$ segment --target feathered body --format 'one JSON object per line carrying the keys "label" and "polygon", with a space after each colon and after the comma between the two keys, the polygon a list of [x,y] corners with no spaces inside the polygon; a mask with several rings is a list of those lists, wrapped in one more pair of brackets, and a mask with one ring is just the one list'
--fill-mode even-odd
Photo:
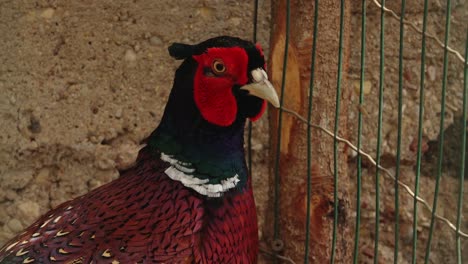
{"label": "feathered body", "polygon": [[157,154],[151,152],[148,147],[140,152],[136,166],[122,173],[120,178],[86,195],[65,203],[48,213],[17,238],[17,244],[4,250],[11,253],[3,263],[66,263],[244,263],[255,262],[257,251],[257,228],[254,202],[250,186],[241,194],[228,194],[220,199],[208,199],[165,176],[164,172],[168,167],[167,163],[159,160]]}
{"label": "feathered body", "polygon": [[174,84],[164,115],[160,124],[147,140],[147,146],[140,150],[135,166],[121,173],[118,179],[87,194],[65,203],[45,215],[0,250],[0,263],[256,263],[258,246],[257,222],[254,199],[244,157],[243,140],[243,130],[246,118],[256,118],[263,112],[265,104],[263,99],[251,95],[240,87],[259,80],[258,70],[252,77],[251,70],[263,68],[264,60],[260,49],[249,42],[229,37],[219,37],[194,45],[174,44],[170,49],[171,56],[185,60],[176,72]]}

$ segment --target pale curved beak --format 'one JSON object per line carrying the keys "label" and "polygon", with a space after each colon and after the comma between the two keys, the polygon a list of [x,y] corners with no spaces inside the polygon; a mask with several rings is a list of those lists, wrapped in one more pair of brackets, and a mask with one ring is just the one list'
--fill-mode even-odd
{"label": "pale curved beak", "polygon": [[272,84],[271,84],[266,73],[263,69],[259,68],[251,71],[253,82],[249,84],[242,86],[240,89],[248,91],[250,95],[256,96],[269,102],[275,107],[278,108],[280,107],[278,96]]}

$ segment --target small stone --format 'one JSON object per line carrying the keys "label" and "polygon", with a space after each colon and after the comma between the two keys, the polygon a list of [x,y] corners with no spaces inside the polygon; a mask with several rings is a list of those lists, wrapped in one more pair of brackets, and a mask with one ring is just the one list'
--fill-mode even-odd
{"label": "small stone", "polygon": [[141,48],[139,44],[138,44],[137,43],[134,47],[134,49],[137,53]]}
{"label": "small stone", "polygon": [[21,202],[18,206],[18,216],[22,216],[21,217],[23,223],[28,225],[38,218],[40,215],[40,209],[39,205],[35,202],[29,201],[24,201],[26,202]]}
{"label": "small stone", "polygon": [[162,41],[160,37],[156,36],[152,36],[149,41],[150,41],[150,44],[154,46],[158,46],[162,44]]}
{"label": "small stone", "polygon": [[95,127],[89,127],[88,129],[87,136],[88,140],[92,143],[96,144],[100,143],[104,139],[103,135],[100,135],[99,132],[97,132]]}
{"label": "small stone", "polygon": [[34,116],[31,116],[30,120],[30,124],[29,124],[28,128],[31,132],[35,134],[40,133],[42,129],[41,130],[41,125],[39,119]]}
{"label": "small stone", "polygon": [[104,140],[108,142],[110,142],[110,141],[118,136],[118,132],[115,128],[111,128],[103,132]]}
{"label": "small stone", "polygon": [[221,21],[223,21],[228,20],[230,15],[229,12],[215,12],[214,16],[216,20]]}
{"label": "small stone", "polygon": [[19,220],[17,219],[10,219],[12,220],[8,221],[7,226],[13,233],[18,233],[23,230],[23,226]]}
{"label": "small stone", "polygon": [[255,144],[252,144],[252,150],[256,151],[260,151],[264,148],[263,144],[259,143]]}
{"label": "small stone", "polygon": [[17,199],[18,198],[18,194],[15,191],[11,190],[6,190],[5,194],[5,198],[10,201],[13,201]]}
{"label": "small stone", "polygon": [[118,147],[118,154],[116,158],[115,164],[117,169],[122,170],[130,168],[134,163],[137,157],[138,153],[141,148],[142,147],[135,144],[124,144]]}
{"label": "small stone", "polygon": [[50,183],[49,180],[50,170],[47,168],[42,168],[38,173],[35,178],[36,183],[41,184],[45,184]]}
{"label": "small stone", "polygon": [[370,81],[364,81],[363,89],[363,93],[366,95],[370,94],[372,85],[372,82]]}
{"label": "small stone", "polygon": [[[368,80],[365,80],[363,84],[363,94],[366,95],[370,94],[372,85],[372,82]],[[359,95],[360,91],[360,81],[355,81],[354,83],[355,93]]]}
{"label": "small stone", "polygon": [[124,56],[124,60],[131,62],[132,62],[136,61],[137,57],[137,56],[134,50],[130,49],[129,49],[127,50],[126,51]]}
{"label": "small stone", "polygon": [[348,156],[352,158],[353,158],[357,157],[358,153],[356,150],[349,148],[348,151]]}
{"label": "small stone", "polygon": [[198,13],[199,13],[201,17],[208,20],[212,18],[215,11],[213,8],[207,7],[202,7],[198,9]]}
{"label": "small stone", "polygon": [[429,67],[428,65],[427,71],[427,75],[429,80],[431,81],[435,81],[436,77],[436,67],[435,67],[431,65]]}
{"label": "small stone", "polygon": [[15,105],[16,104],[16,100],[15,96],[11,95],[13,96],[10,96],[9,100],[12,105]]}
{"label": "small stone", "polygon": [[112,159],[108,158],[101,158],[96,161],[96,167],[102,170],[107,170],[111,169],[115,167],[115,163]]}
{"label": "small stone", "polygon": [[230,23],[231,22],[233,26],[239,26],[241,24],[242,20],[243,19],[236,17],[234,17],[230,19]]}
{"label": "small stone", "polygon": [[119,108],[116,112],[114,116],[118,119],[120,119],[122,116],[122,112],[123,112],[121,108]]}
{"label": "small stone", "polygon": [[46,8],[41,14],[40,16],[43,18],[47,19],[51,19],[54,15],[55,11],[53,8]]}

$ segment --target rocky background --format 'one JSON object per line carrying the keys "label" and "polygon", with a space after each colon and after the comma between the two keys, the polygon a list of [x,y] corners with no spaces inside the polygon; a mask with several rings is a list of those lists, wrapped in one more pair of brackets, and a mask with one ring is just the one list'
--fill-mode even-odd
{"label": "rocky background", "polygon": [[[67,200],[85,193],[119,176],[117,171],[132,165],[140,146],[139,142],[151,133],[158,123],[171,87],[174,72],[180,62],[174,60],[167,54],[167,47],[173,42],[195,43],[219,35],[232,35],[252,40],[253,1],[181,0],[175,1],[159,0],[110,1],[2,0],[0,6],[0,134],[0,246],[48,210]],[[446,128],[449,140],[445,144],[446,154],[438,212],[455,222],[457,189],[458,156],[460,127],[463,63],[450,54]],[[426,82],[426,110],[424,124],[424,152],[421,194],[431,204],[433,195],[439,130],[441,77],[443,49],[428,39]],[[348,138],[355,141],[355,122],[358,111],[364,112],[364,149],[375,155],[378,98],[380,13],[373,3],[369,3],[365,102],[362,107],[357,104],[357,92],[352,99],[356,110],[348,113],[351,121]],[[417,125],[421,36],[407,27],[405,42],[405,104],[402,181],[414,187],[415,143]],[[387,16],[383,162],[386,167],[395,168],[398,53],[398,21]],[[254,166],[253,180],[261,227],[270,184],[267,180],[268,129],[264,118],[254,124],[253,153]],[[373,258],[373,216],[375,212],[374,169],[368,165],[363,174],[361,261],[365,263]],[[382,263],[389,263],[393,258],[393,183],[389,180],[381,180],[381,252]],[[454,233],[442,224],[438,224],[431,257],[432,263],[455,263]],[[453,2],[451,46],[463,53],[468,20],[468,2],[459,0]],[[402,218],[400,263],[406,263],[410,260],[412,201],[402,190],[400,212]],[[360,5],[353,7],[352,53],[349,75],[358,88],[360,45]],[[268,54],[270,19],[270,0],[259,1],[258,40]],[[445,3],[431,0],[428,30],[434,33],[443,41]],[[419,209],[420,237],[418,258],[423,257],[429,214],[423,209]],[[420,26],[422,21],[422,0],[408,4],[408,18]],[[398,12],[400,4],[391,2],[388,6]],[[464,215],[468,212],[468,202],[465,203]],[[465,240],[464,253],[468,252],[468,244]],[[465,219],[463,230],[468,230]]]}

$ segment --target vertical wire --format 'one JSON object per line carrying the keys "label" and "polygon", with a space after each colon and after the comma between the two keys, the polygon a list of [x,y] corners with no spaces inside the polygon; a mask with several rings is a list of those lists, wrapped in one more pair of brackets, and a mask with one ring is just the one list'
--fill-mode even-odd
{"label": "vertical wire", "polygon": [[445,36],[443,64],[443,77],[442,81],[441,102],[441,114],[439,128],[438,160],[437,169],[436,181],[435,186],[431,220],[428,239],[427,241],[425,257],[424,263],[428,263],[431,249],[431,245],[435,224],[435,216],[437,207],[439,192],[440,181],[442,174],[443,153],[444,141],[444,132],[445,134],[444,125],[445,116],[446,94],[446,88],[448,68],[448,52],[447,48],[449,39],[450,24],[451,8],[451,0],[447,0],[446,11]]}
{"label": "vertical wire", "polygon": [[[359,248],[360,225],[361,211],[361,197],[362,183],[361,185],[362,169],[361,167],[362,163],[362,157],[360,153],[361,144],[362,138],[362,112],[358,110],[358,127],[357,150],[357,184],[356,205],[355,236],[354,246],[353,261],[354,264],[358,264]],[[367,5],[366,0],[362,0],[361,29],[361,58],[360,65],[361,63],[360,79],[359,102],[359,106],[362,107],[364,98],[363,94],[365,74],[365,60],[366,38],[366,9]]]}
{"label": "vertical wire", "polygon": [[[340,24],[339,43],[338,66],[337,80],[336,99],[335,117],[334,132],[335,135],[338,135],[339,121],[341,92],[342,72],[343,48],[344,22],[344,7],[345,1],[341,0],[340,11]],[[333,154],[334,166],[334,201],[333,205],[334,207],[333,211],[334,213],[332,241],[331,264],[335,263],[336,249],[337,232],[338,216],[338,202],[339,204],[338,195],[338,141],[336,137],[334,137],[334,150]]]}
{"label": "vertical wire", "polygon": [[254,6],[253,23],[253,42],[256,43],[257,41],[257,33],[258,15],[258,8],[259,2],[260,1],[256,0],[254,2]]}
{"label": "vertical wire", "polygon": [[399,223],[399,202],[399,185],[401,158],[402,127],[403,105],[403,64],[404,37],[404,21],[406,6],[406,0],[402,0],[401,3],[400,28],[399,63],[399,70],[398,93],[398,122],[397,143],[396,172],[394,185],[395,193],[395,226],[394,230],[395,234],[394,239],[395,246],[394,247],[394,264],[398,264],[399,242],[399,232],[400,228]]}
{"label": "vertical wire", "polygon": [[283,65],[282,74],[282,78],[280,99],[280,103],[279,116],[278,120],[276,149],[275,166],[275,186],[274,191],[275,195],[274,204],[274,239],[277,240],[279,239],[279,213],[280,215],[279,206],[280,184],[279,166],[281,146],[281,132],[283,112],[282,108],[284,100],[284,95],[286,80],[286,74],[288,55],[289,45],[290,11],[290,0],[285,1],[287,5],[286,12],[286,29],[285,44]]}
{"label": "vertical wire", "polygon": [[[252,122],[253,121],[249,120],[248,125],[248,166],[250,177],[252,177],[252,171],[253,173],[252,164]],[[253,42],[256,43],[257,41],[257,31],[258,11],[258,0],[255,0],[254,3],[253,25]]]}
{"label": "vertical wire", "polygon": [[[305,248],[304,259],[304,263],[309,263],[309,254],[310,232],[310,212],[311,208],[310,204],[311,194],[311,187],[312,183],[311,176],[311,160],[312,156],[311,145],[311,126],[307,126],[307,191],[306,226]],[[314,86],[315,76],[315,72],[316,52],[318,25],[318,8],[319,1],[315,0],[314,8],[313,31],[312,55],[311,60],[311,67],[309,89],[308,116],[307,120],[310,125],[312,119],[313,97]]]}
{"label": "vertical wire", "polygon": [[413,238],[412,249],[412,263],[416,264],[417,238],[417,215],[418,203],[417,198],[419,195],[419,183],[421,171],[422,143],[423,126],[424,106],[424,92],[425,70],[426,46],[427,17],[428,15],[428,0],[424,0],[424,7],[422,37],[421,60],[420,83],[420,95],[419,93],[420,101],[419,107],[418,130],[418,139],[417,154],[416,171],[414,195],[413,208],[413,233],[412,240]]}
{"label": "vertical wire", "polygon": [[[457,214],[456,231],[456,240],[457,262],[458,264],[462,264],[462,255],[461,242],[460,229],[462,217],[464,186],[465,167],[466,149],[466,142],[467,120],[467,107],[468,77],[468,65],[465,63],[464,66],[464,79],[463,102],[463,127],[461,131],[462,135],[461,154],[461,166],[459,178],[459,183],[458,206]],[[465,46],[465,61],[468,62],[468,29],[467,32]]]}
{"label": "vertical wire", "polygon": [[[380,76],[379,81],[379,99],[378,122],[377,140],[376,153],[376,167],[378,168],[380,165],[380,158],[382,135],[383,106],[384,88],[384,73],[385,75],[384,67],[385,57],[384,53],[385,49],[385,44],[384,40],[385,34],[385,0],[382,0],[381,5],[381,14],[380,18],[381,22],[380,37],[380,66],[379,72]],[[379,189],[380,181],[380,170],[376,168],[375,179],[375,189],[376,193],[375,202],[375,228],[374,251],[374,264],[378,264],[378,256],[379,236],[380,228],[379,230],[380,218],[380,187]]]}

